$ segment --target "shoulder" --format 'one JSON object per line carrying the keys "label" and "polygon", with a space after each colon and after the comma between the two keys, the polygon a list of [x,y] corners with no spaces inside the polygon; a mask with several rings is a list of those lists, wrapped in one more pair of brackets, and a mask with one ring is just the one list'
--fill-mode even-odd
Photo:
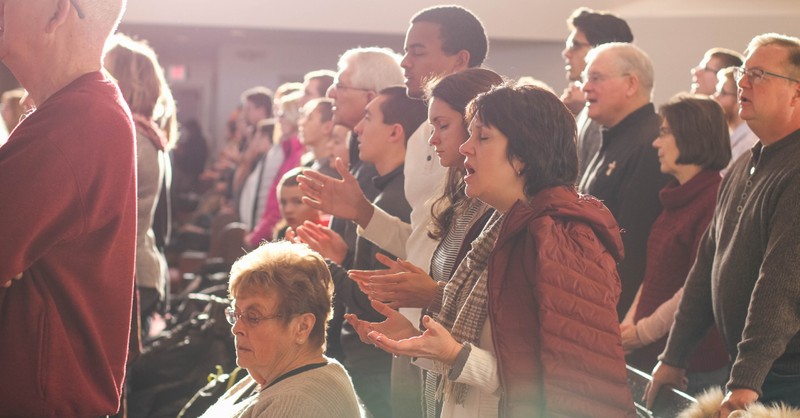
{"label": "shoulder", "polygon": [[259,417],[290,416],[297,417],[356,417],[360,415],[354,389],[345,369],[335,361],[331,361],[328,365],[302,373],[280,382],[262,392],[257,403],[253,405],[251,417]]}

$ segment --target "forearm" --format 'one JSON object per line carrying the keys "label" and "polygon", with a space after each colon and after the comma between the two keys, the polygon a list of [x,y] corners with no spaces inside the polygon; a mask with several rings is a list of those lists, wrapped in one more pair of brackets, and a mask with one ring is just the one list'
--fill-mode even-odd
{"label": "forearm", "polygon": [[380,208],[374,208],[374,212],[365,228],[359,226],[358,231],[359,235],[369,240],[380,247],[387,252],[395,255],[400,258],[406,258],[406,243],[411,233],[411,225],[402,221],[398,218],[390,215]]}
{"label": "forearm", "polygon": [[683,293],[683,287],[675,293],[671,299],[665,302],[656,309],[650,316],[643,318],[635,324],[637,334],[640,341],[643,345],[649,345],[667,335],[674,322],[675,315]]}
{"label": "forearm", "polygon": [[459,383],[463,383],[476,388],[482,392],[487,393],[495,393],[499,390],[500,384],[496,357],[488,351],[472,345],[468,356],[463,364],[463,368],[460,364],[455,365],[454,370],[460,367],[460,374],[450,373],[449,378],[454,381]]}

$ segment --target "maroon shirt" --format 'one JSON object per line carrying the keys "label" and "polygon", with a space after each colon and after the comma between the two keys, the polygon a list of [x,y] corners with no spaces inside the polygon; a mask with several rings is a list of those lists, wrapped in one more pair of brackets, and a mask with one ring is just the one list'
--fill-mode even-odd
{"label": "maroon shirt", "polygon": [[[721,179],[719,171],[702,171],[683,185],[679,185],[677,181],[673,181],[662,189],[659,196],[664,209],[652,226],[647,247],[647,262],[641,294],[634,318],[635,322],[650,315],[662,304],[670,299],[683,285],[696,257],[698,245],[712,217],[716,203],[716,197]],[[715,326],[709,332],[695,349],[689,363],[688,372],[693,373],[717,370],[728,364],[729,355]],[[652,370],[665,346],[667,337],[665,336],[656,342],[637,350],[628,357],[628,362],[641,370]]]}
{"label": "maroon shirt", "polygon": [[136,177],[134,133],[130,113],[116,86],[98,71],[83,75],[45,101],[15,129],[8,142],[0,148],[0,284],[22,271],[25,276],[0,293],[0,416],[75,417],[114,414],[118,409],[125,368],[133,298],[136,227]]}

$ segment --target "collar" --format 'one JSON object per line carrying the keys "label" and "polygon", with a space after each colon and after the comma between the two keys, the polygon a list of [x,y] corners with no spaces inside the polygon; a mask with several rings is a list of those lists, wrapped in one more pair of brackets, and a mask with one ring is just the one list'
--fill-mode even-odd
{"label": "collar", "polygon": [[373,184],[377,189],[382,191],[394,178],[403,173],[404,164],[400,164],[397,168],[384,175],[376,176],[372,178]]}
{"label": "collar", "polygon": [[652,103],[648,103],[632,112],[628,115],[616,125],[610,128],[603,128],[602,130],[604,142],[605,140],[622,136],[627,131],[632,127],[639,126],[649,118],[655,115],[655,108]]}
{"label": "collar", "polygon": [[679,184],[677,180],[673,179],[659,192],[659,198],[665,210],[674,210],[685,206],[698,198],[707,191],[709,187],[717,188],[721,180],[720,172],[715,170],[704,170],[698,173],[683,185]]}

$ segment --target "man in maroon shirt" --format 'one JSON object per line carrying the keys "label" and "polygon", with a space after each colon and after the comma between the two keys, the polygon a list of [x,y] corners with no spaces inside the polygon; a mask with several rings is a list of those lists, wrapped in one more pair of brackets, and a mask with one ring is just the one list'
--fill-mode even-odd
{"label": "man in maroon shirt", "polygon": [[101,73],[104,43],[118,23],[125,4],[124,0],[0,0],[0,58],[29,92],[37,108],[23,120],[0,151],[0,371],[0,416],[27,417],[96,417],[115,413],[119,408],[132,311],[136,215],[135,143],[130,113],[115,84]]}

